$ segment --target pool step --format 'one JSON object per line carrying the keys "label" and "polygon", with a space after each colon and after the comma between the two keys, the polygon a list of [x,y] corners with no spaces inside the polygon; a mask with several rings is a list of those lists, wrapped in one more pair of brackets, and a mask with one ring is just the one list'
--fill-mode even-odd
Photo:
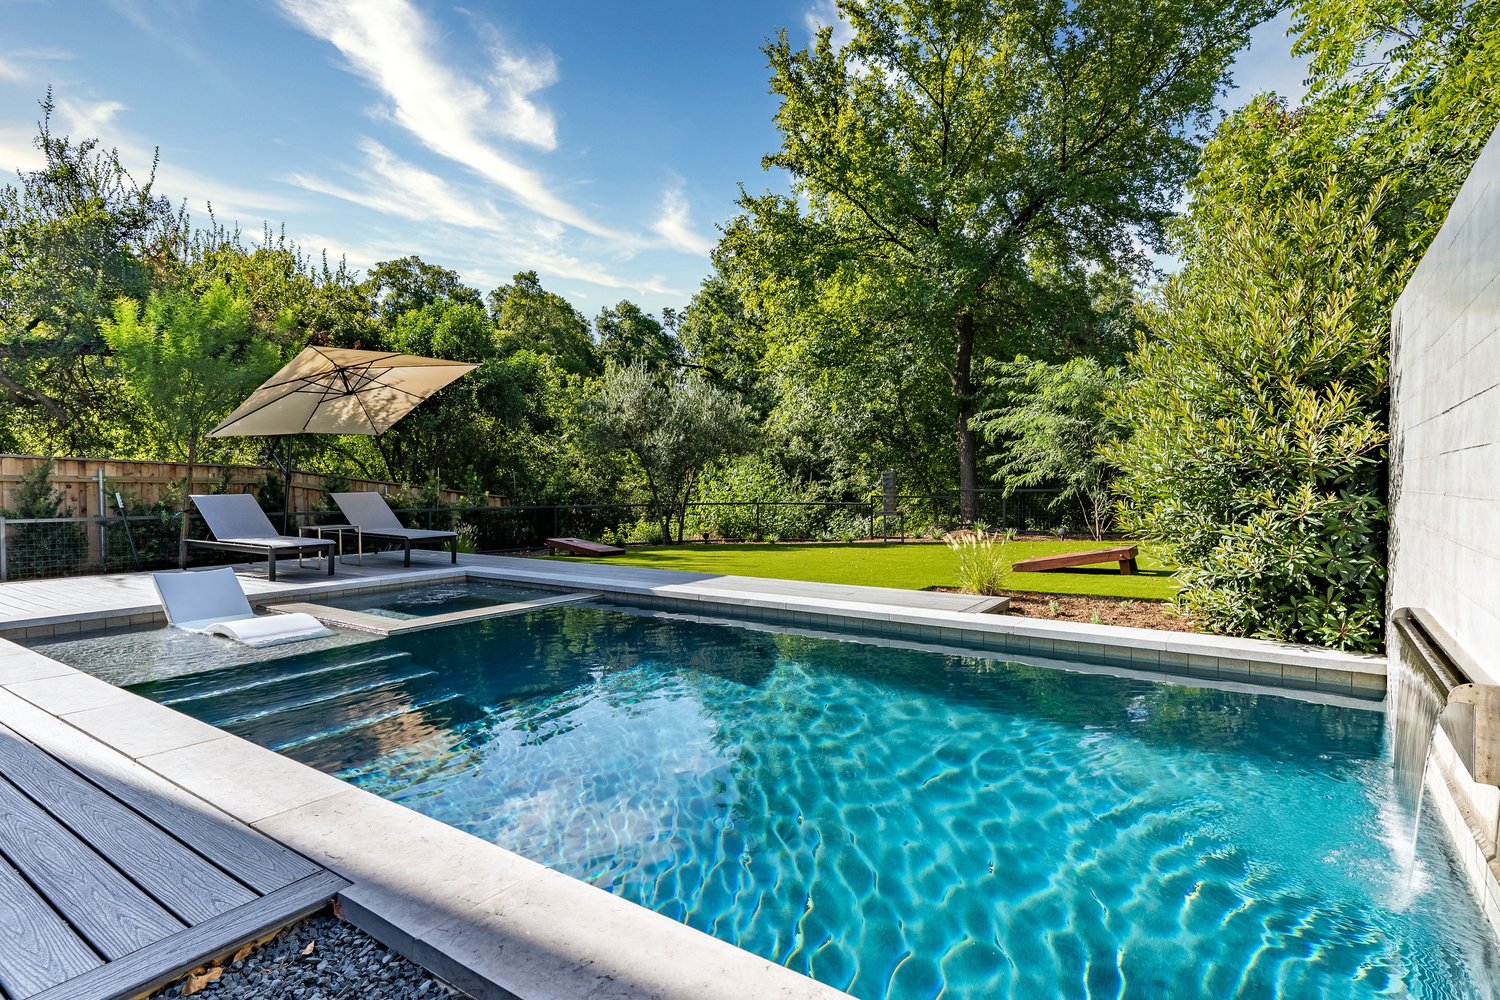
{"label": "pool step", "polygon": [[329,696],[242,721],[224,724],[221,728],[266,747],[279,750],[347,730],[383,716],[419,710],[440,700],[458,696],[449,692],[425,689],[419,680],[414,691],[399,683],[385,685],[373,690],[363,688],[334,693]]}
{"label": "pool step", "polygon": [[377,691],[422,678],[436,676],[436,670],[416,669],[411,671],[327,690],[285,692],[280,700],[251,709],[242,709],[236,714],[209,717],[205,721],[225,729],[243,723],[249,723],[261,718],[314,707],[354,695]]}
{"label": "pool step", "polygon": [[346,672],[410,657],[409,651],[393,651],[352,660],[347,659],[347,651],[334,650],[304,661],[301,667],[289,673],[286,662],[274,660],[252,663],[227,669],[215,670],[133,686],[131,690],[164,704],[179,706],[190,714],[197,714],[188,703],[199,698],[281,685],[291,679],[323,673]]}

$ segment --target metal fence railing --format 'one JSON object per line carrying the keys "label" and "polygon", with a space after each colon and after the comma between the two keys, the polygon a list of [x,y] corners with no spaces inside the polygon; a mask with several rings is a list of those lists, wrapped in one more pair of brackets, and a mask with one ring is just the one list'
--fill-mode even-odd
{"label": "metal fence railing", "polygon": [[[688,504],[682,534],[683,542],[802,541],[848,541],[872,538],[905,539],[936,534],[961,523],[957,493],[898,496],[895,511],[887,516],[881,497],[857,501],[779,501],[755,500]],[[164,511],[156,514],[50,518],[0,518],[0,581],[167,568],[181,564],[184,514]],[[619,544],[661,543],[661,520],[649,503],[616,503],[414,508],[395,512],[407,526],[459,531],[464,549],[483,553],[539,549],[550,536],[579,536]],[[1068,511],[1057,508],[1052,490],[1017,490],[1008,497],[996,491],[982,491],[979,521],[992,530],[1054,531],[1067,526]],[[295,535],[298,524],[335,523],[344,520],[336,510],[270,514],[283,531]],[[236,560],[232,554],[193,549],[186,554],[195,563]],[[208,537],[200,518],[187,516],[187,535],[194,538]]]}

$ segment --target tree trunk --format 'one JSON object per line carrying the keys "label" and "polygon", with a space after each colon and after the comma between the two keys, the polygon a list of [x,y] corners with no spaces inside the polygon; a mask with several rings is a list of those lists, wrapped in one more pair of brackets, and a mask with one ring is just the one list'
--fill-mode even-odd
{"label": "tree trunk", "polygon": [[956,404],[959,465],[960,515],[964,526],[972,526],[979,518],[979,508],[976,436],[970,422],[975,414],[971,379],[975,333],[972,313],[965,309],[959,315],[955,324],[957,347],[952,383]]}

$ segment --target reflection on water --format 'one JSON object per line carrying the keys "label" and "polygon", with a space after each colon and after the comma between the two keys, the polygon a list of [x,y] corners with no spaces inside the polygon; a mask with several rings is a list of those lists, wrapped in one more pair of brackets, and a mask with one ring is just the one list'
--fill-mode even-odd
{"label": "reflection on water", "polygon": [[1001,661],[754,631],[572,607],[403,637],[358,650],[327,650],[281,662],[149,683],[141,691],[328,770],[364,787],[862,997],[1490,997],[1496,956],[1486,925],[1430,823],[1409,881],[1393,830],[1386,734],[1379,712],[1024,666]]}

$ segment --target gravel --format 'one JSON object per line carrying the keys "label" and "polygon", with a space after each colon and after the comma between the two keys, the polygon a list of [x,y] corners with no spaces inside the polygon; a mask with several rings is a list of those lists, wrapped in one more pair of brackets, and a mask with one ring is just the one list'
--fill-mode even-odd
{"label": "gravel", "polygon": [[[349,997],[364,1000],[450,1000],[467,996],[391,951],[366,934],[325,911],[291,927],[241,960],[210,968],[165,987],[151,995],[152,1000],[190,995],[202,998],[273,1000],[342,1000]],[[213,979],[215,967],[222,971]]]}

